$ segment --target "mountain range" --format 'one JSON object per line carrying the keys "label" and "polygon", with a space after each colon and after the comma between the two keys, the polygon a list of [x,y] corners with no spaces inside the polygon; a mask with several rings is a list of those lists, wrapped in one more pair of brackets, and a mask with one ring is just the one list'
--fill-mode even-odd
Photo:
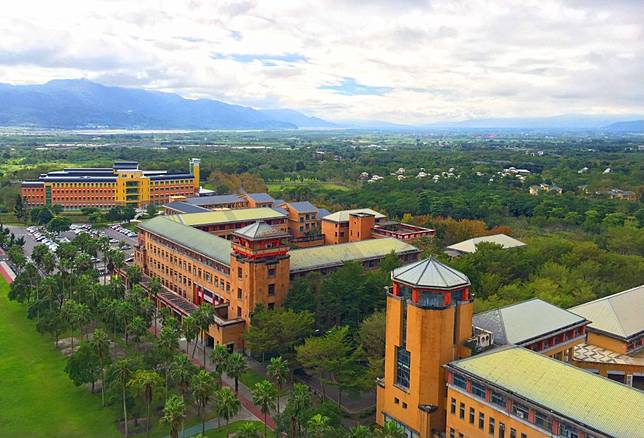
{"label": "mountain range", "polygon": [[644,133],[644,117],[635,115],[567,115],[537,118],[492,118],[420,125],[404,125],[384,121],[358,120],[332,122],[285,108],[260,110],[210,99],[186,99],[176,94],[103,85],[84,79],[53,80],[40,85],[22,85],[0,84],[0,126],[70,129],[174,129],[200,130],[221,129],[257,129],[261,130],[304,129],[430,130],[437,129],[461,130],[482,129],[590,130],[620,133]]}

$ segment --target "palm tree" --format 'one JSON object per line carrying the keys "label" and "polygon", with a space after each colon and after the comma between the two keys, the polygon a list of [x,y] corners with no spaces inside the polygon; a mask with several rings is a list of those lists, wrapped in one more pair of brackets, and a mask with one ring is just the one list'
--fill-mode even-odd
{"label": "palm tree", "polygon": [[407,434],[404,430],[395,423],[391,421],[387,421],[382,428],[376,428],[374,432],[375,432],[374,436],[378,438],[406,438]]}
{"label": "palm tree", "polygon": [[267,434],[267,418],[270,410],[275,408],[275,401],[277,394],[275,387],[266,379],[255,384],[251,391],[254,404],[259,406],[264,416],[264,437],[266,438]]}
{"label": "palm tree", "polygon": [[363,425],[358,425],[351,429],[349,436],[349,438],[370,438],[373,436],[373,432],[367,427]]}
{"label": "palm tree", "polygon": [[[189,353],[189,348],[190,344],[193,340],[195,341],[194,346],[191,357],[194,358],[195,351],[197,346],[196,339],[198,335],[200,330],[197,322],[193,316],[188,316],[183,319],[181,325],[182,331],[186,339],[187,343],[187,353]],[[155,337],[156,335],[156,322],[155,323]],[[156,321],[156,315],[154,320]]]}
{"label": "palm tree", "polygon": [[217,371],[221,372],[225,371],[227,359],[229,358],[230,354],[227,349],[224,345],[219,344],[214,346],[213,350],[210,352],[209,357],[215,368]]}
{"label": "palm tree", "polygon": [[180,389],[182,396],[185,397],[192,378],[196,371],[196,367],[191,363],[189,358],[182,354],[176,354],[169,370],[169,375],[172,380]]}
{"label": "palm tree", "polygon": [[146,406],[146,414],[147,418],[146,429],[146,433],[149,434],[150,424],[150,409],[154,394],[155,388],[159,387],[162,383],[161,378],[157,372],[149,370],[139,370],[134,373],[133,377],[127,385],[135,388],[142,398]]}
{"label": "palm tree", "polygon": [[106,383],[105,374],[105,360],[109,358],[109,348],[110,342],[106,333],[100,329],[96,329],[94,332],[90,341],[90,345],[97,356],[99,360],[101,371],[101,389],[102,405],[105,406],[104,388]]}
{"label": "palm tree", "polygon": [[308,436],[312,438],[323,438],[328,435],[332,432],[332,428],[329,423],[329,418],[321,414],[317,414],[312,416],[307,423],[307,428]]}
{"label": "palm tree", "polygon": [[158,295],[162,288],[159,278],[155,277],[150,279],[148,287],[150,295],[154,298],[154,332],[156,338],[157,332],[158,308]]}
{"label": "palm tree", "polygon": [[[305,413],[309,410],[312,405],[312,399],[311,392],[308,386],[304,384],[295,383],[291,392],[288,403],[292,410],[292,419],[297,423],[298,431],[298,436],[300,436]],[[295,435],[294,430],[291,434]]]}
{"label": "palm tree", "polygon": [[198,408],[202,426],[202,434],[205,434],[205,411],[208,403],[213,395],[215,388],[215,378],[204,370],[200,370],[192,379],[191,384],[191,388],[193,396]]}
{"label": "palm tree", "polygon": [[[269,364],[267,367],[267,374],[270,380],[277,385],[279,394],[281,392],[282,386],[285,382],[288,376],[289,372],[288,362],[281,357],[275,357],[271,359]],[[280,413],[280,399],[278,393],[277,403],[277,412]]]}
{"label": "palm tree", "polygon": [[125,358],[118,361],[112,366],[111,373],[114,380],[121,388],[122,394],[122,400],[124,419],[124,426],[125,436],[128,437],[128,425],[127,412],[126,395],[127,387],[133,373],[134,365],[130,359]]}
{"label": "palm tree", "polygon": [[201,331],[202,335],[203,359],[203,367],[205,370],[206,362],[206,338],[210,325],[214,323],[214,308],[209,304],[206,303],[199,306],[198,310],[193,314]]}
{"label": "palm tree", "polygon": [[230,354],[226,360],[225,366],[225,370],[228,375],[229,376],[234,379],[235,387],[235,394],[238,394],[238,381],[240,377],[245,373],[248,368],[246,361],[242,354],[238,352]]}
{"label": "palm tree", "polygon": [[161,362],[164,371],[165,389],[165,395],[167,398],[168,384],[168,372],[176,351],[179,345],[179,332],[171,326],[164,326],[160,333],[157,343],[158,350],[160,354]]}
{"label": "palm tree", "polygon": [[258,426],[256,422],[248,422],[241,425],[241,426],[235,434],[235,438],[260,438],[260,433],[258,429]]}
{"label": "palm tree", "polygon": [[179,427],[182,423],[185,417],[185,403],[183,397],[173,394],[166,401],[163,413],[162,421],[168,424],[170,428],[170,436],[173,438],[178,438],[178,433]]}
{"label": "palm tree", "polygon": [[229,420],[237,414],[241,407],[240,401],[232,392],[229,388],[221,388],[215,395],[216,402],[215,409],[218,419],[224,418],[228,427]]}

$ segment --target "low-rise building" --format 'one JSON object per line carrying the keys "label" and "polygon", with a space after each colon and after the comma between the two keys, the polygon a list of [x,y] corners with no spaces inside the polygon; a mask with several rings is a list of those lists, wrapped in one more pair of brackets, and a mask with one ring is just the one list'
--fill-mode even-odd
{"label": "low-rise building", "polygon": [[489,243],[499,245],[506,249],[526,246],[526,244],[518,240],[504,234],[494,234],[496,235],[483,236],[470,239],[454,244],[447,246],[445,252],[452,257],[457,257],[464,254],[471,254],[477,252],[477,246],[482,243]]}

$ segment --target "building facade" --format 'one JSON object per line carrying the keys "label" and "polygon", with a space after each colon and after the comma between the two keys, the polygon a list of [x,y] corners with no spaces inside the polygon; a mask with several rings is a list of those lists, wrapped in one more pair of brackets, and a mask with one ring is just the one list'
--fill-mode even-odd
{"label": "building facade", "polygon": [[144,272],[143,288],[146,287],[147,278],[158,277],[164,290],[158,297],[159,303],[172,309],[179,318],[189,315],[201,304],[208,303],[214,307],[216,318],[208,333],[209,343],[227,345],[230,350],[244,350],[242,333],[249,324],[251,312],[259,305],[275,309],[283,304],[289,289],[291,279],[313,272],[328,273],[350,261],[358,262],[366,269],[375,269],[383,258],[393,251],[404,264],[417,260],[420,251],[411,245],[392,238],[376,239],[333,246],[323,246],[292,250],[287,244],[289,237],[286,224],[282,227],[274,227],[261,220],[233,230],[224,238],[175,220],[176,216],[159,216],[138,225],[138,245],[135,251],[135,262]]}
{"label": "building facade", "polygon": [[138,162],[126,161],[115,162],[113,168],[69,168],[40,175],[37,180],[24,181],[21,186],[21,195],[26,205],[31,207],[59,205],[66,209],[78,209],[86,207],[109,208],[116,206],[125,206],[140,208],[149,205],[161,205],[168,202],[173,196],[192,196],[199,191],[199,174],[200,160],[193,157],[190,161],[190,173],[170,173],[166,171],[152,171],[140,170]]}

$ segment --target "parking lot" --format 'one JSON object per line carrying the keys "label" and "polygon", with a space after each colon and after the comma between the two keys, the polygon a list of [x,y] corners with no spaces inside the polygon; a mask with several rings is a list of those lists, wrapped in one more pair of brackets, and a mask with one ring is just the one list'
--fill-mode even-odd
{"label": "parking lot", "polygon": [[[111,247],[116,250],[122,246],[121,242],[125,243],[124,250],[126,260],[134,256],[134,247],[137,243],[136,235],[131,232],[122,228],[118,224],[110,227],[99,229],[94,229],[88,224],[73,224],[71,229],[58,235],[48,232],[42,227],[28,227],[11,225],[6,227],[17,237],[24,237],[25,241],[23,248],[25,255],[30,258],[36,245],[41,244],[47,245],[51,251],[55,251],[59,244],[73,240],[78,235],[85,232],[97,238],[102,236],[106,236],[110,239]],[[104,267],[99,264],[96,266],[100,270]],[[96,263],[101,258],[99,253]]]}

